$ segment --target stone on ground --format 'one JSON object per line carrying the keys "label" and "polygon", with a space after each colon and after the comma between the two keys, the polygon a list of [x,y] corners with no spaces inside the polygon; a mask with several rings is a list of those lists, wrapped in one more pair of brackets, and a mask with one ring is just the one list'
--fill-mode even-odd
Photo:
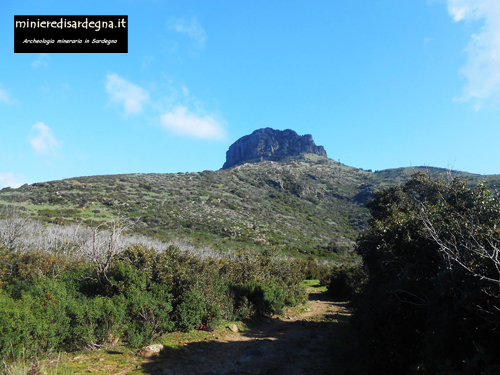
{"label": "stone on ground", "polygon": [[151,345],[141,348],[137,354],[137,356],[148,358],[156,356],[159,356],[162,349],[163,349],[163,345],[159,344],[154,344],[156,345]]}

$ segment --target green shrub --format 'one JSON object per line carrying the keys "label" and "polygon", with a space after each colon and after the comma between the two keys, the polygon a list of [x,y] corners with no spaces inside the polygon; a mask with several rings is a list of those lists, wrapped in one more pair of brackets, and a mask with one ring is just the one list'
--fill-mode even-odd
{"label": "green shrub", "polygon": [[286,292],[276,284],[270,284],[272,285],[261,286],[256,289],[260,300],[256,303],[258,313],[265,315],[278,314],[282,313],[284,308],[286,305]]}
{"label": "green shrub", "polygon": [[0,290],[0,357],[7,359],[15,360],[20,359],[25,348],[30,352],[34,350],[37,352],[37,345],[32,340],[32,331],[34,331],[37,323],[30,309],[25,307],[21,301],[12,299]]}
{"label": "green shrub", "polygon": [[68,298],[64,285],[58,281],[42,278],[38,278],[23,290],[20,297],[16,299],[8,296],[0,289],[0,353],[7,358],[17,359],[23,350],[32,355],[42,353],[61,346],[70,334],[70,320],[66,313]]}
{"label": "green shrub", "polygon": [[363,355],[373,367],[384,373],[455,374],[495,374],[500,366],[497,348],[500,337],[500,318],[498,311],[500,264],[497,256],[500,239],[500,196],[492,193],[483,184],[470,189],[464,181],[455,179],[448,182],[430,178],[418,172],[406,184],[379,191],[368,205],[372,215],[369,228],[359,240],[357,249],[368,275],[362,294],[358,299],[353,319],[365,351]]}
{"label": "green shrub", "polygon": [[149,291],[143,292],[136,288],[132,288],[125,293],[126,302],[128,307],[127,311],[128,313],[127,317],[129,321],[127,329],[127,334],[129,342],[134,347],[146,344],[159,335],[173,330],[174,326],[170,316],[172,311],[171,296],[161,285],[156,285]]}
{"label": "green shrub", "polygon": [[277,313],[281,313],[286,304],[286,294],[283,289],[275,285],[263,285],[256,282],[250,282],[248,283],[232,285],[230,289],[234,292],[235,298],[235,302],[234,311],[240,311],[244,312],[248,309],[252,309],[256,313],[262,315],[271,315]]}
{"label": "green shrub", "polygon": [[322,280],[326,278],[330,273],[330,265],[326,264],[319,264],[312,259],[308,259],[305,266],[305,279],[310,280],[316,280],[314,279]]}
{"label": "green shrub", "polygon": [[184,331],[188,331],[194,329],[199,328],[202,323],[202,320],[205,314],[205,307],[206,305],[204,296],[199,290],[193,289],[185,294],[182,299],[182,302],[177,306],[176,311],[177,318],[176,325],[179,330]]}
{"label": "green shrub", "polygon": [[127,326],[126,317],[126,305],[125,300],[121,295],[111,299],[107,297],[97,296],[92,298],[83,297],[78,299],[73,300],[68,309],[68,313],[72,321],[72,332],[70,340],[71,345],[78,348],[93,348],[106,343],[111,343],[115,339],[121,339]]}
{"label": "green shrub", "polygon": [[345,264],[332,266],[329,275],[320,281],[322,285],[327,285],[329,293],[336,298],[351,299],[360,294],[366,280],[366,274],[361,264],[357,263],[358,264]]}
{"label": "green shrub", "polygon": [[222,318],[222,312],[219,306],[212,304],[208,304],[205,309],[205,313],[202,319],[202,323],[206,326],[207,330],[212,331],[216,329],[221,324]]}

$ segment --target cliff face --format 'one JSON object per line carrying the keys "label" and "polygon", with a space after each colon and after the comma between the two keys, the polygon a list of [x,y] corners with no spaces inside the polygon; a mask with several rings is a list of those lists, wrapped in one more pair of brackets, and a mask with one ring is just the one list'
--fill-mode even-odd
{"label": "cliff face", "polygon": [[289,129],[282,131],[269,128],[255,130],[252,134],[244,136],[231,145],[226,154],[226,161],[222,168],[226,169],[242,163],[253,162],[258,162],[263,160],[282,161],[288,160],[292,157],[299,156],[304,153],[311,153],[326,157],[326,152],[322,146],[317,146],[314,142],[311,134],[300,136],[294,131]]}

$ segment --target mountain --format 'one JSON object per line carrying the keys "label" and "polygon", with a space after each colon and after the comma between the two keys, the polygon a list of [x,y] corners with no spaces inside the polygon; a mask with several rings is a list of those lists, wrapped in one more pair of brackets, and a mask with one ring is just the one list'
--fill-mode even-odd
{"label": "mountain", "polygon": [[[352,250],[356,238],[366,226],[369,215],[365,205],[377,190],[403,182],[415,171],[422,171],[434,177],[453,175],[465,178],[472,186],[481,180],[488,180],[491,187],[500,187],[500,176],[486,176],[431,167],[398,168],[372,172],[348,166],[327,158],[323,148],[315,145],[310,136],[299,137],[294,131],[279,132],[262,129],[250,135],[263,141],[262,150],[271,150],[271,154],[261,153],[280,160],[284,155],[285,162],[240,158],[242,164],[216,171],[168,174],[136,174],[81,177],[22,186],[17,189],[4,188],[0,192],[0,205],[12,204],[32,217],[46,222],[62,224],[77,221],[93,226],[118,215],[137,219],[135,232],[161,239],[181,239],[190,241],[195,245],[224,250],[252,250],[277,249],[291,255],[337,257]],[[243,137],[230,147],[244,144],[251,145],[253,141],[242,141]],[[312,150],[314,145],[316,153],[296,153],[307,147]],[[251,146],[240,149],[252,150]],[[275,140],[280,148],[273,146]],[[286,148],[288,152],[278,151]]]}
{"label": "mountain", "polygon": [[294,131],[289,129],[282,131],[269,128],[265,128],[256,130],[249,135],[242,137],[232,144],[226,154],[226,161],[222,168],[226,169],[240,164],[252,162],[260,162],[265,160],[276,161],[286,161],[295,158],[299,158],[305,153],[310,153],[325,157],[327,157],[326,152],[322,146],[317,146],[314,142],[310,134],[300,136]]}

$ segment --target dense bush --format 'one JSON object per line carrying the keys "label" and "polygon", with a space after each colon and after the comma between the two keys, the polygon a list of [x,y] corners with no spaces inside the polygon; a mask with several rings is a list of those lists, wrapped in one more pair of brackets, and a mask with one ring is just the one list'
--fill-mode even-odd
{"label": "dense bush", "polygon": [[123,336],[127,327],[126,314],[126,303],[122,295],[117,298],[108,298],[100,296],[91,298],[84,297],[72,299],[68,311],[67,311],[72,323],[72,329],[70,334],[67,338],[67,342],[70,347],[85,348],[91,348],[98,347],[103,344],[107,344],[112,343],[114,339],[119,339]]}
{"label": "dense bush", "polygon": [[330,273],[320,280],[320,282],[328,287],[328,292],[335,297],[350,300],[361,293],[363,287],[366,280],[366,274],[361,263],[354,263],[352,264],[347,264],[335,265],[330,268]]}
{"label": "dense bush", "polygon": [[267,315],[275,313],[281,313],[287,304],[287,296],[285,292],[276,285],[271,285],[265,286],[255,282],[251,282],[247,283],[234,285],[231,288],[235,295],[237,310],[243,305],[249,303],[255,310],[257,312],[263,315]]}
{"label": "dense bush", "polygon": [[[316,279],[322,280],[327,279],[329,275],[331,270],[331,266],[329,262],[322,262],[309,256],[308,260],[303,260],[304,265],[305,279],[311,280]],[[325,285],[327,284],[322,284]]]}
{"label": "dense bush", "polygon": [[45,352],[61,345],[70,332],[70,320],[66,313],[66,308],[68,300],[64,286],[55,280],[36,280],[28,289],[22,291],[20,298],[12,298],[0,291],[0,353],[2,357],[9,357],[19,358],[25,350],[30,353],[36,354]]}
{"label": "dense bush", "polygon": [[372,215],[369,228],[358,242],[358,250],[368,274],[367,282],[357,303],[354,320],[365,348],[365,356],[380,373],[457,374],[499,374],[498,344],[500,337],[500,317],[498,305],[500,278],[498,253],[500,241],[500,199],[481,184],[472,189],[460,180],[445,181],[432,179],[422,174],[415,174],[405,185],[389,188],[377,193],[374,199],[368,206]]}
{"label": "dense bush", "polygon": [[209,329],[215,329],[223,319],[243,318],[255,313],[268,315],[281,312],[284,307],[304,301],[305,293],[299,285],[304,276],[302,265],[295,261],[277,257],[270,254],[234,256],[230,258],[202,258],[187,254],[172,246],[162,252],[136,244],[110,257],[97,259],[102,263],[75,259],[68,255],[31,251],[18,252],[13,248],[0,247],[0,358],[15,360],[24,352],[34,356],[52,350],[82,348],[96,348],[120,341],[134,347],[148,343],[165,332],[196,329],[203,325]]}

